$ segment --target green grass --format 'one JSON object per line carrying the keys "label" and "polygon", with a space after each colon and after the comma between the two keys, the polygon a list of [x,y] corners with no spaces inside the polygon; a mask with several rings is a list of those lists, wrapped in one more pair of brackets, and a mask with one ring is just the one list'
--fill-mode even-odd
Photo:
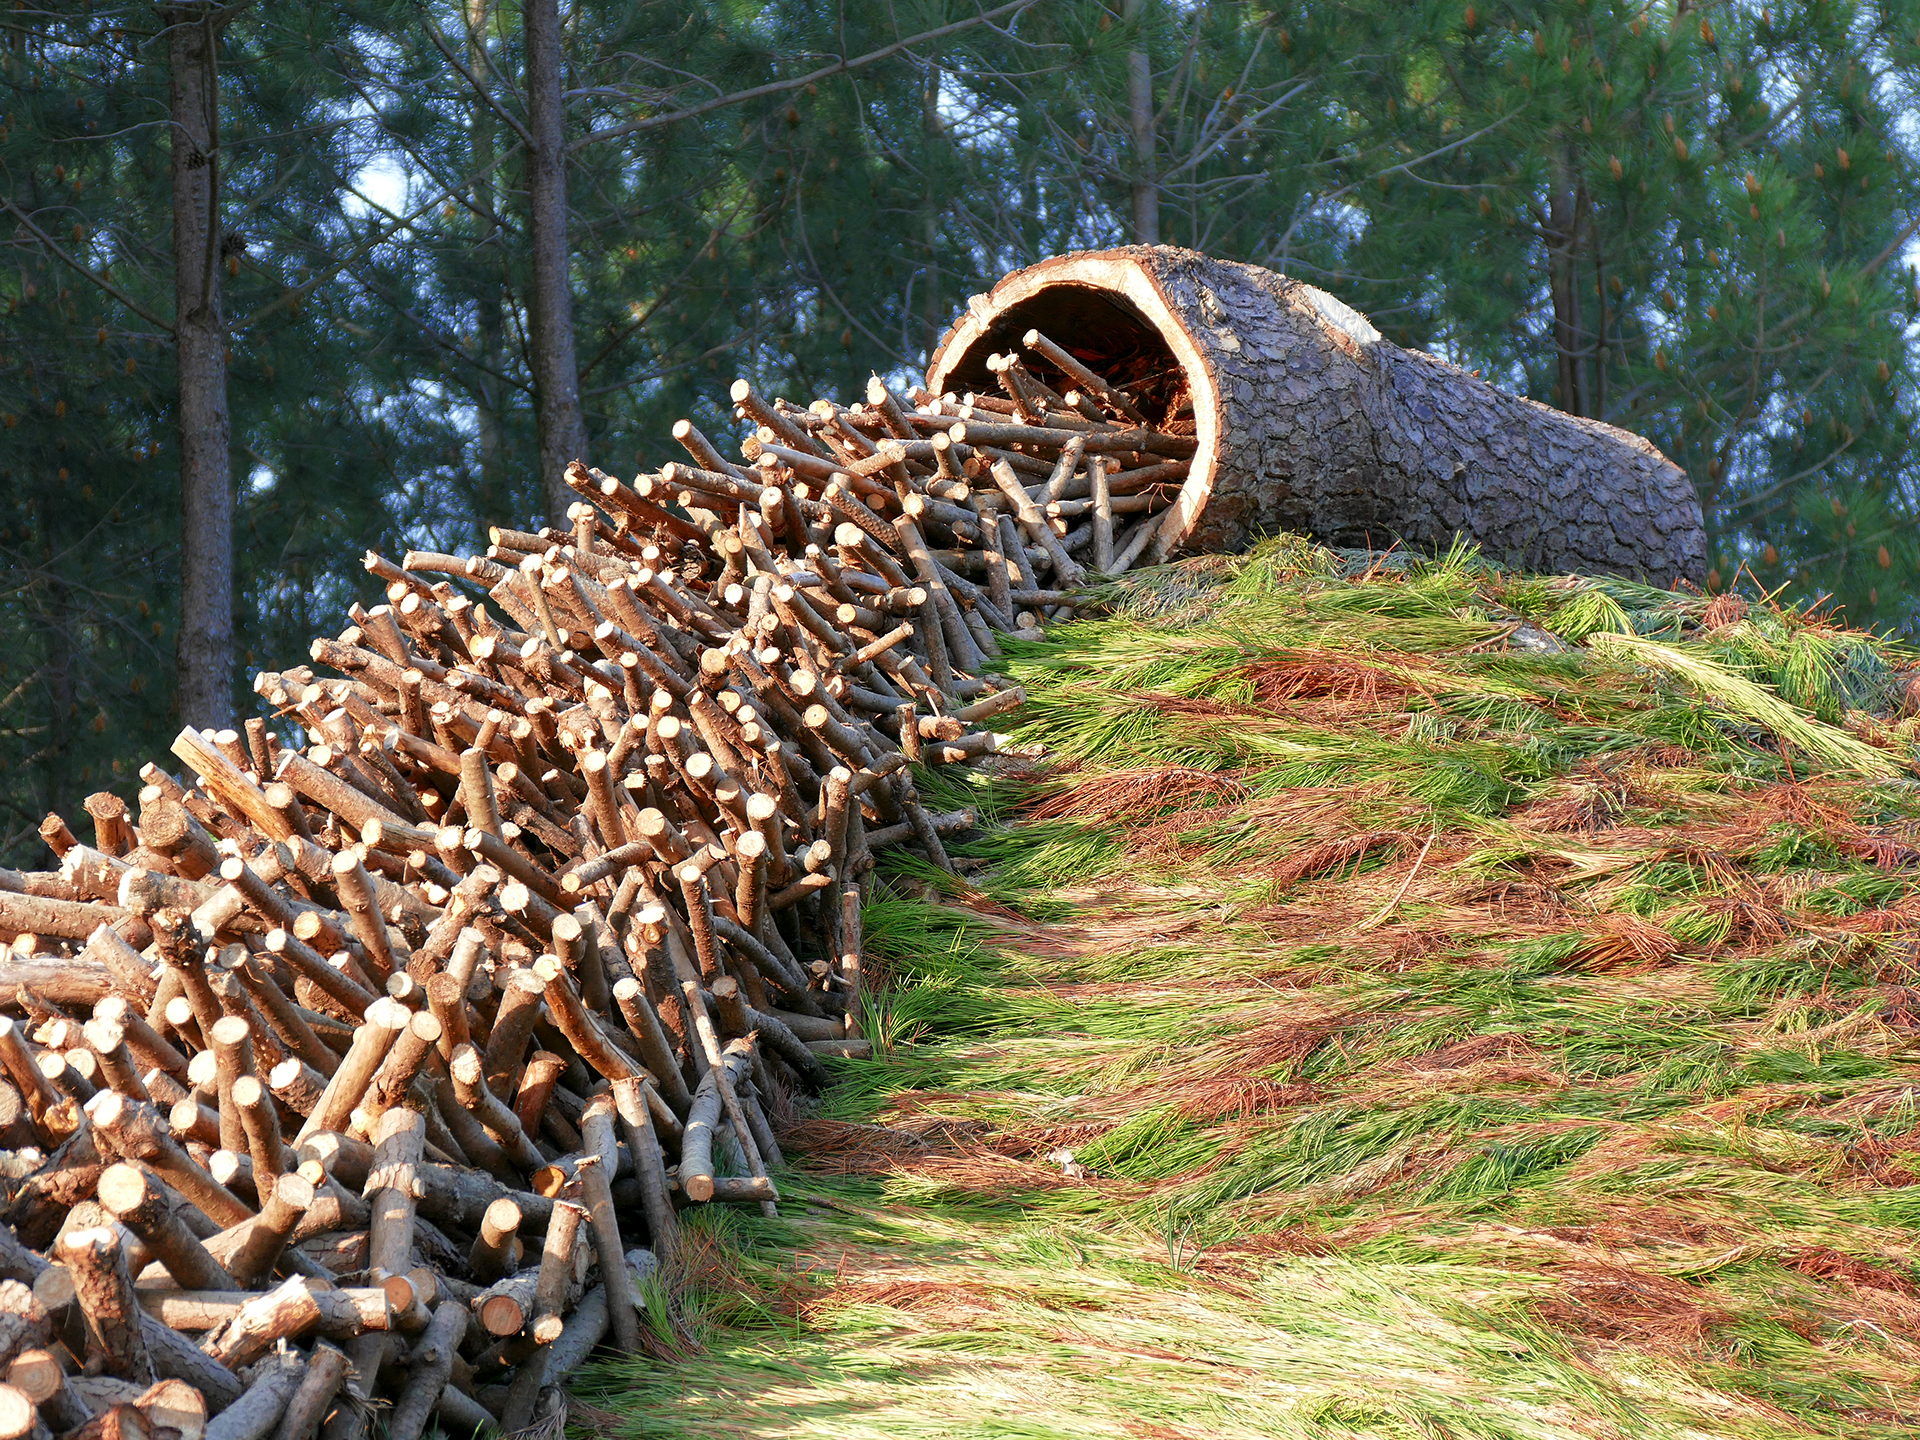
{"label": "green grass", "polygon": [[[833,1062],[838,1084],[789,1135],[782,1212],[695,1215],[674,1298],[652,1317],[677,1358],[607,1361],[580,1377],[576,1424],[617,1436],[1743,1437],[1920,1435],[1920,1204],[1913,945],[1920,915],[1905,845],[1920,809],[1908,784],[1916,728],[1890,706],[1895,649],[1799,615],[1608,581],[1509,576],[1464,553],[1388,566],[1292,541],[1132,577],[1102,592],[1110,614],[1008,650],[1029,699],[1018,738],[1045,746],[1053,769],[1037,777],[924,776],[926,794],[982,813],[964,885],[895,859],[865,913],[870,970],[884,977],[874,1060]],[[1520,633],[1560,636],[1562,653],[1500,648]]]}

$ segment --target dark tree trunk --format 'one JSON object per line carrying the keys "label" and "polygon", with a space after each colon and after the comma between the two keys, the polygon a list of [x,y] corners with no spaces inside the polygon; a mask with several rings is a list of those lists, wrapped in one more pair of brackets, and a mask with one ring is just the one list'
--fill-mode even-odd
{"label": "dark tree trunk", "polygon": [[61,497],[56,493],[41,496],[39,526],[43,544],[43,579],[33,603],[45,640],[44,670],[47,726],[43,744],[32,756],[44,784],[39,804],[46,812],[66,814],[76,799],[71,744],[79,720],[73,669],[77,614],[71,587],[60,567],[69,561],[71,538]]}
{"label": "dark tree trunk", "polygon": [[[504,328],[501,295],[506,280],[498,229],[492,218],[497,202],[492,170],[496,157],[494,111],[483,97],[474,97],[470,114],[470,167],[477,177],[474,183],[474,206],[483,218],[477,246],[482,270],[496,270],[497,286],[482,282],[477,291],[477,344],[480,369],[474,388],[479,456],[478,516],[510,513],[499,492],[502,475],[503,442],[500,415],[501,392],[493,373],[502,367]],[[484,85],[492,74],[488,37],[491,23],[490,0],[467,0],[468,67]]]}
{"label": "dark tree trunk", "polygon": [[[1139,244],[1159,243],[1159,192],[1156,170],[1156,128],[1153,104],[1151,60],[1143,45],[1127,55],[1127,92],[1129,128],[1133,152],[1133,175],[1131,184],[1132,238]],[[1144,0],[1126,0],[1123,13],[1129,22],[1143,19]]]}
{"label": "dark tree trunk", "polygon": [[220,291],[217,58],[219,6],[195,4],[166,7],[161,13],[168,28],[170,79],[169,83],[179,437],[183,508],[182,615],[176,650],[179,704],[183,723],[204,729],[231,726],[233,650],[231,431],[227,400],[226,336]]}
{"label": "dark tree trunk", "polygon": [[[1591,242],[1596,315],[1591,352],[1591,415],[1595,418],[1603,417],[1607,409],[1607,371],[1610,316],[1606,285],[1606,268],[1600,235],[1597,227],[1591,224],[1586,227]],[[1583,188],[1582,195],[1591,215],[1591,203]]]}
{"label": "dark tree trunk", "polygon": [[572,496],[563,479],[568,463],[588,459],[588,441],[579,389],[569,272],[566,155],[562,93],[561,35],[557,0],[525,0],[524,27],[529,132],[528,190],[531,279],[529,298],[530,359],[535,391],[540,471],[549,524],[561,527]]}
{"label": "dark tree trunk", "polygon": [[1553,314],[1552,329],[1557,365],[1556,395],[1560,408],[1570,414],[1592,418],[1598,414],[1587,381],[1588,338],[1583,325],[1577,263],[1579,232],[1585,204],[1584,188],[1570,188],[1564,166],[1558,166],[1554,185],[1549,193],[1547,242],[1551,301]]}
{"label": "dark tree trunk", "polygon": [[[922,303],[928,354],[938,342],[943,332],[947,313],[941,298],[939,244],[942,199],[935,186],[929,185],[923,217],[923,230],[927,256]],[[923,91],[923,132],[931,145],[944,137],[944,125],[939,113],[942,79],[940,67],[930,65]]]}
{"label": "dark tree trunk", "polygon": [[1325,293],[1272,272],[1163,245],[1067,255],[1012,274],[975,302],[945,339],[928,370],[931,389],[987,389],[986,356],[1020,346],[1028,328],[1037,328],[1099,370],[1108,358],[1138,374],[1177,370],[1193,407],[1199,449],[1179,500],[1167,513],[1151,552],[1238,550],[1265,531],[1295,530],[1337,545],[1444,547],[1459,535],[1479,544],[1490,559],[1533,569],[1642,575],[1661,583],[1705,574],[1705,545],[1699,501],[1685,473],[1639,436],[1502,392],[1449,363],[1386,343],[1363,317]]}

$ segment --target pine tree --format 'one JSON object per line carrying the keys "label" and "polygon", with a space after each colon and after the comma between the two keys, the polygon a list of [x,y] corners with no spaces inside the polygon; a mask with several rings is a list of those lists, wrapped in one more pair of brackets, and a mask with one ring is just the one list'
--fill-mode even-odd
{"label": "pine tree", "polygon": [[166,154],[149,130],[120,143],[99,140],[151,119],[155,92],[122,35],[85,17],[49,26],[38,15],[33,34],[15,28],[0,64],[5,120],[0,123],[0,156],[9,258],[0,310],[0,504],[10,603],[0,610],[0,784],[0,848],[15,855],[40,848],[34,829],[47,808],[70,808],[91,789],[111,784],[126,743],[159,739],[159,725],[123,728],[126,716],[164,715],[172,674],[170,638],[177,623],[179,505],[165,401],[170,383],[165,290],[126,257],[132,238],[166,237]]}
{"label": "pine tree", "polygon": [[[775,392],[859,394],[871,369],[911,370],[966,295],[1069,236],[1049,225],[1016,250],[981,238],[975,219],[1014,216],[1001,144],[988,151],[949,134],[944,102],[983,63],[1031,62],[1017,37],[984,24],[863,64],[861,58],[922,33],[971,23],[978,11],[940,5],[849,7],[843,15],[797,0],[736,20],[689,2],[638,7],[590,1],[577,6],[562,38],[574,342],[591,459],[609,468],[662,462],[680,453],[664,441],[673,420],[688,415],[720,439],[735,430],[726,388],[737,374]],[[369,256],[346,267],[360,287],[393,303],[388,327],[432,340],[447,382],[476,415],[455,489],[475,516],[531,522],[541,510],[528,454],[536,386],[525,356],[503,338],[530,319],[532,233],[521,88],[526,62],[519,8],[471,2],[431,8],[431,41],[363,52],[382,132],[401,155],[410,193],[448,194],[447,206],[423,207],[407,231],[416,270],[410,283],[374,284]],[[839,59],[857,62],[847,73],[799,83]]]}
{"label": "pine tree", "polygon": [[[127,757],[164,754],[178,717],[173,648],[181,624],[181,482],[176,441],[167,45],[156,10],[78,8],[16,19],[0,63],[0,227],[10,262],[0,285],[0,545],[8,564],[10,601],[0,612],[0,853],[19,860],[45,858],[33,833],[41,815],[109,785],[131,797],[139,782],[119,768]],[[308,265],[357,229],[342,199],[368,157],[363,133],[340,119],[348,94],[338,74],[316,62],[367,20],[322,5],[244,11],[222,34],[220,264],[228,334],[225,359],[232,434],[234,647],[242,667],[301,652],[317,625],[372,588],[357,561],[361,548],[425,528],[419,494],[449,429],[409,363],[397,366],[363,322],[376,314],[366,295],[329,287]]]}
{"label": "pine tree", "polygon": [[1344,101],[1357,144],[1431,158],[1356,187],[1345,202],[1364,213],[1360,237],[1322,264],[1349,277],[1342,289],[1397,338],[1485,367],[1491,378],[1568,410],[1644,432],[1691,473],[1705,505],[1718,585],[1746,566],[1769,586],[1795,580],[1804,596],[1832,592],[1856,622],[1907,619],[1916,564],[1912,377],[1904,332],[1916,303],[1903,252],[1920,199],[1920,175],[1901,126],[1920,74],[1920,5],[1799,0],[1766,8],[1724,4],[1470,3],[1383,9],[1374,49],[1394,62]]}

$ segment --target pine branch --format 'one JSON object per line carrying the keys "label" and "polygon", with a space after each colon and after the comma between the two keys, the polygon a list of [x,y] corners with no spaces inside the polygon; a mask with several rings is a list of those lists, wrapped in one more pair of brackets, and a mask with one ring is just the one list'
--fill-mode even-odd
{"label": "pine branch", "polygon": [[531,144],[531,138],[528,131],[518,118],[505,108],[445,43],[430,20],[423,18],[423,28],[431,42],[447,61],[468,83],[478,97],[516,132],[522,143]]}
{"label": "pine branch", "polygon": [[0,204],[37,238],[45,248],[64,264],[148,322],[169,335],[174,332],[174,323],[155,315],[110,281],[92,271],[65,250],[8,197],[0,196]]}
{"label": "pine branch", "polygon": [[675,111],[642,118],[588,133],[568,146],[569,156],[597,142],[644,132],[703,115],[722,108],[768,96],[790,92],[833,76],[857,71],[918,45],[955,34],[985,23],[1023,12],[1039,0],[1016,0],[997,9],[907,38],[851,59],[844,59],[793,79],[769,83],[739,91]]}

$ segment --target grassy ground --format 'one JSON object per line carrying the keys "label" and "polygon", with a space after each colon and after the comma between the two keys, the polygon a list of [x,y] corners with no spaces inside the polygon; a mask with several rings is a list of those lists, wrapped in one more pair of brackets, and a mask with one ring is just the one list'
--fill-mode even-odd
{"label": "grassy ground", "polygon": [[1279,543],[1248,557],[1156,571],[1109,594],[1112,611],[1012,657],[1031,698],[1022,739],[1047,747],[1044,770],[962,783],[986,818],[965,881],[899,871],[866,910],[873,960],[889,973],[879,1058],[840,1064],[838,1087],[789,1127],[782,1216],[703,1215],[679,1264],[678,1302],[656,1306],[659,1357],[587,1372],[573,1423],[614,1436],[1201,1437],[1879,1436],[1920,1434],[1915,1088],[1920,787],[1907,778],[1918,721],[1900,721],[1905,656],[1799,614],[1612,582],[1546,581],[1485,570],[1466,554],[1409,567]]}

